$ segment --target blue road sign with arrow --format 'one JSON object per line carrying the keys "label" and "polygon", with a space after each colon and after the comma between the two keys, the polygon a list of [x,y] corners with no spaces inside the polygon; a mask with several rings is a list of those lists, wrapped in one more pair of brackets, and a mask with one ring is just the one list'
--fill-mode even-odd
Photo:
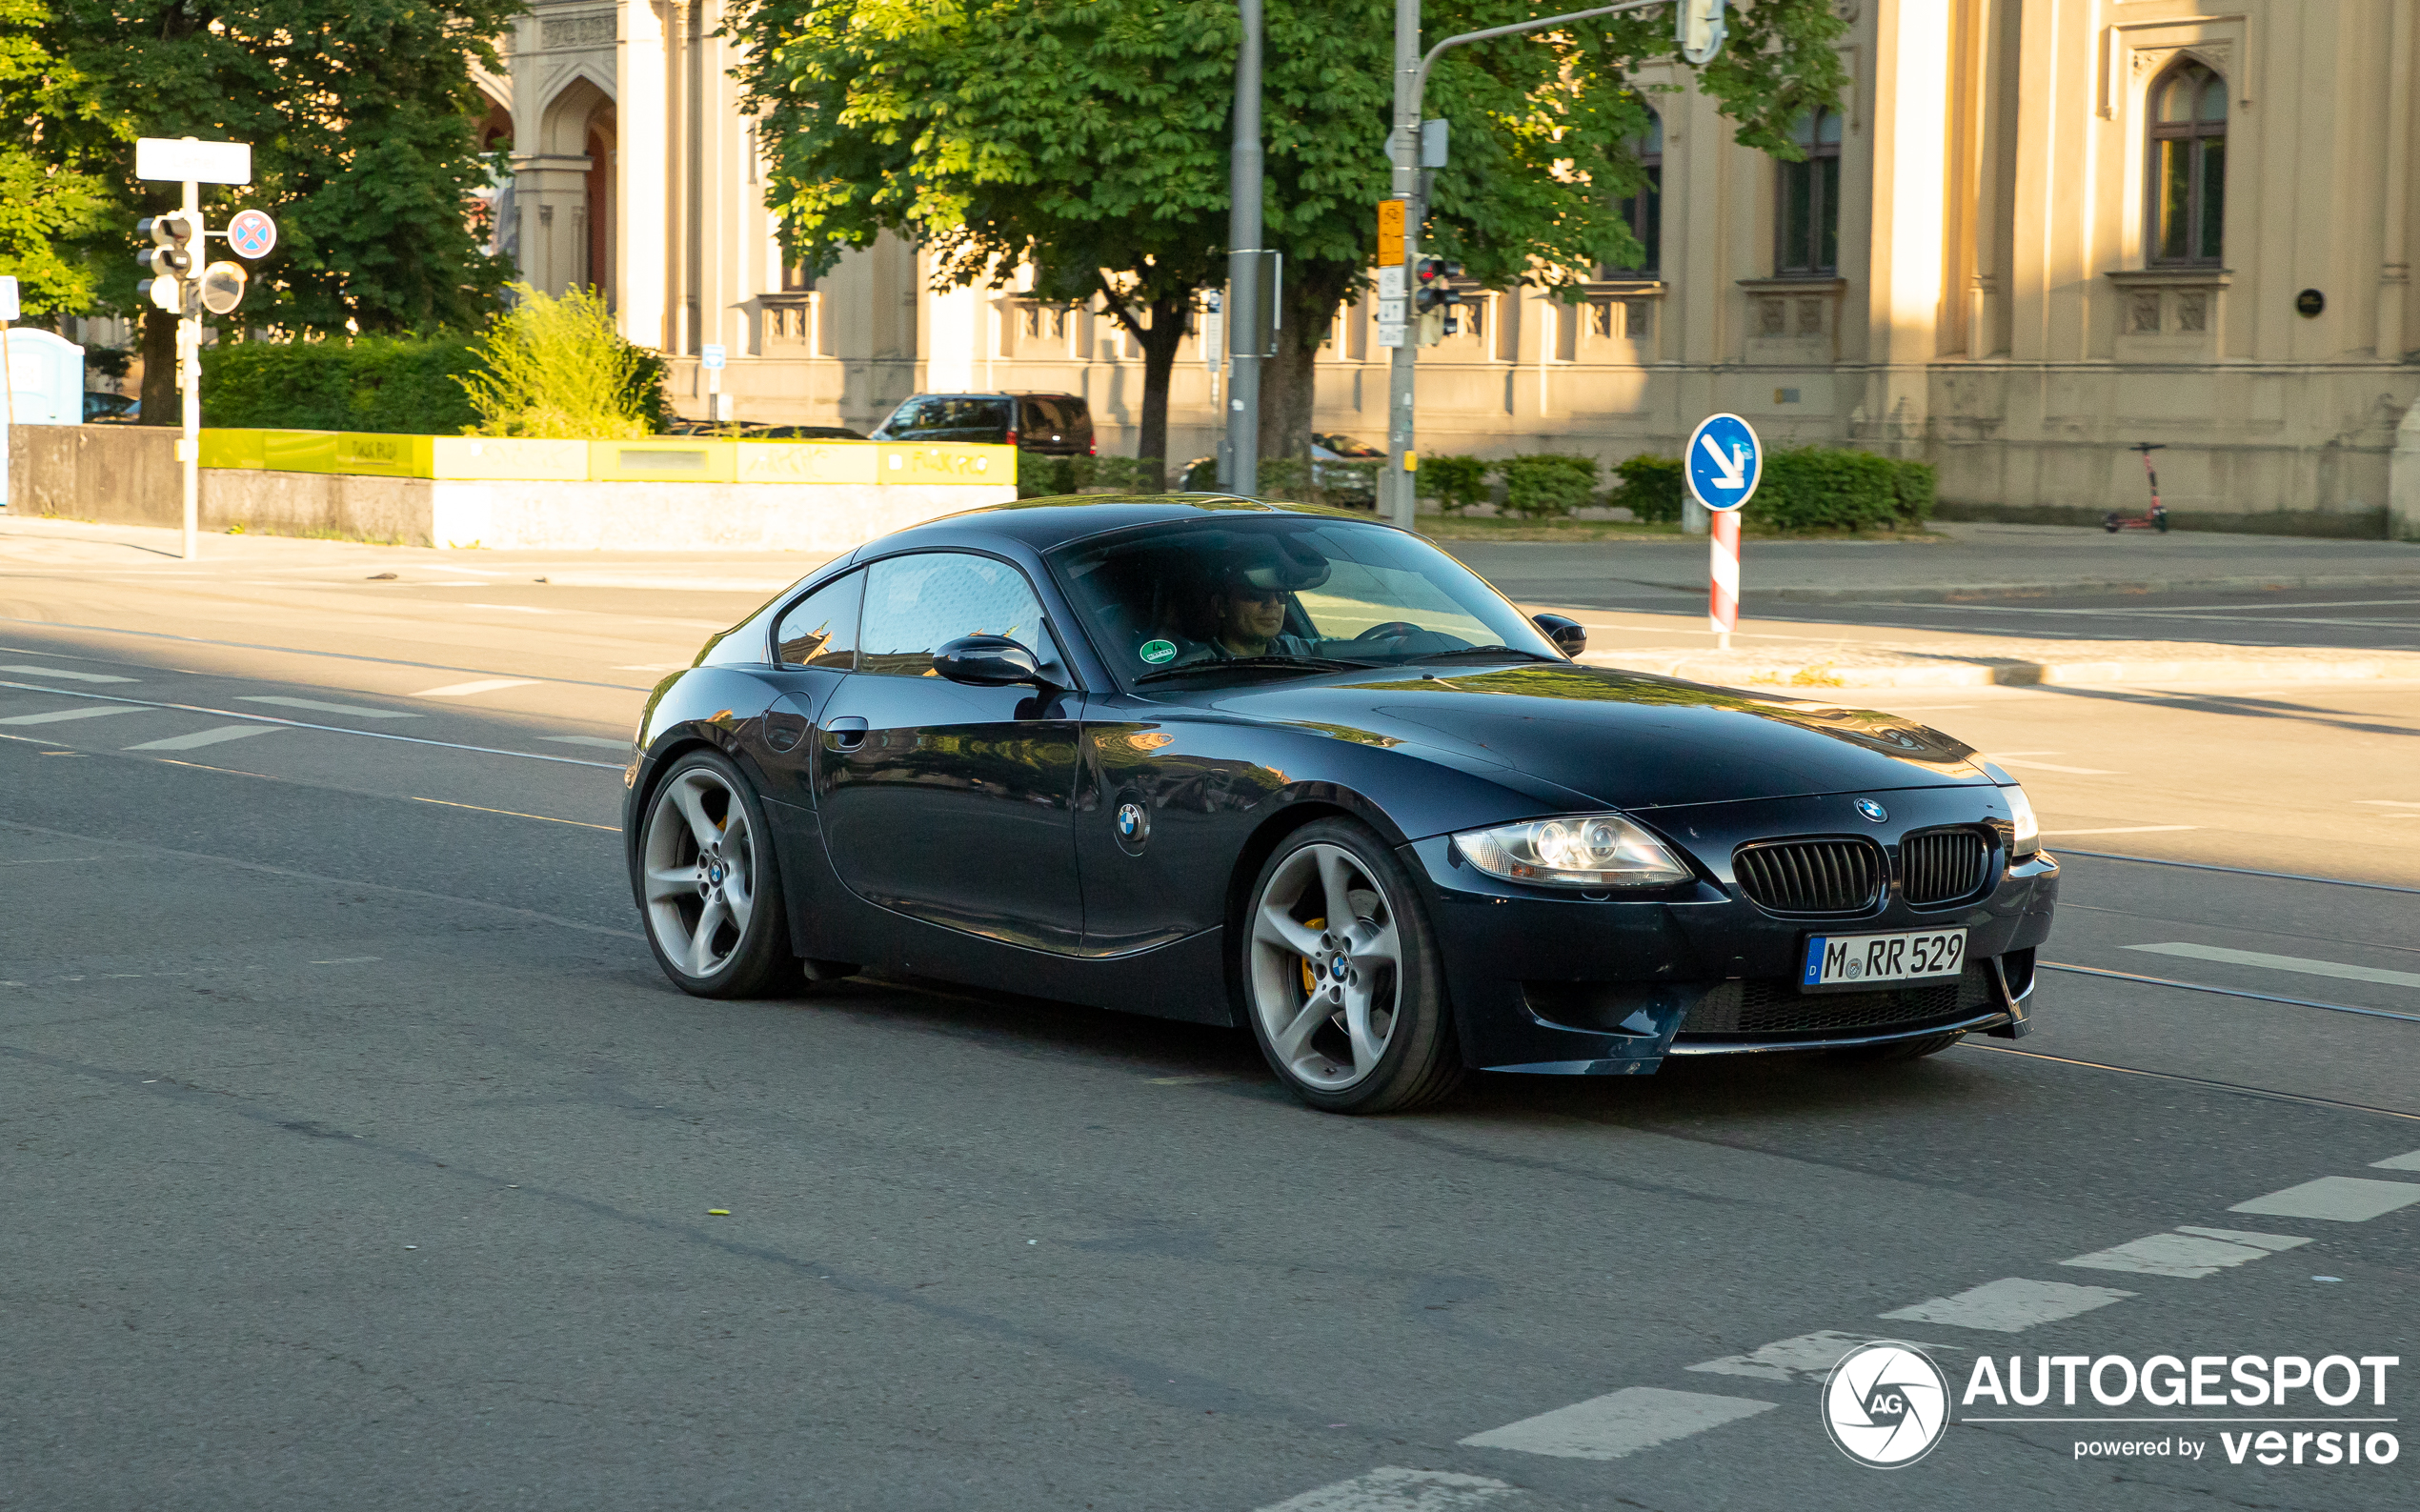
{"label": "blue road sign with arrow", "polygon": [[1752,496],[1762,474],[1762,445],[1748,422],[1731,413],[1717,413],[1701,422],[1690,437],[1685,455],[1685,474],[1689,490],[1699,502],[1711,511],[1737,510]]}

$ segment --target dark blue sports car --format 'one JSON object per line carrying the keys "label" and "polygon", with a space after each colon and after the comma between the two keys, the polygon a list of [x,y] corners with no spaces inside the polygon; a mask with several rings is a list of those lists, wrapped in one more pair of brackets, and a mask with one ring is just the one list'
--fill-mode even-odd
{"label": "dark blue sports car", "polygon": [[1341,512],[1209,496],[1034,501],[935,520],[861,547],[773,600],[655,690],[638,732],[624,820],[633,886],[662,970],[687,993],[732,998],[863,971],[913,974],[1200,1022],[1247,1026],[1288,1088],[1321,1109],[1374,1113],[1435,1100],[1474,1069],[1563,1074],[1652,1073],[1666,1057],[1794,1051],[1883,1060],[1932,1054],[1969,1033],[2021,1036],[2058,884],[2021,787],[1961,742],[1900,717],[1580,664],[1581,627],[1549,615],[1532,618],[1423,538]]}

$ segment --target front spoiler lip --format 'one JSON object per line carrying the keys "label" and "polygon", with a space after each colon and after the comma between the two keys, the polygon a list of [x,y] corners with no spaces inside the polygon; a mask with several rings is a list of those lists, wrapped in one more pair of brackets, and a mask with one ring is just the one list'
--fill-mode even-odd
{"label": "front spoiler lip", "polygon": [[1882,1034],[1851,1038],[1821,1037],[1733,1042],[1692,1042],[1676,1039],[1664,1053],[1670,1057],[1771,1053],[1848,1048],[1931,1038],[1938,1035],[1984,1031],[2011,1024],[2015,1018],[2007,1009],[1996,1009],[1963,1021],[1931,1024]]}

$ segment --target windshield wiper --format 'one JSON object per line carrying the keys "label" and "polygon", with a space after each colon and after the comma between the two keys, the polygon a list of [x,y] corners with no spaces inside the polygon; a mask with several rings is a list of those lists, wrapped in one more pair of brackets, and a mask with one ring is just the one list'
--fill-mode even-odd
{"label": "windshield wiper", "polygon": [[1466,647],[1437,654],[1414,656],[1406,659],[1412,662],[1439,661],[1481,657],[1500,658],[1507,656],[1521,657],[1538,661],[1561,661],[1564,658],[1502,645]]}
{"label": "windshield wiper", "polygon": [[1204,659],[1145,673],[1132,679],[1138,685],[1191,675],[1230,671],[1304,673],[1371,670],[1373,663],[1337,658],[1260,655],[1240,657]]}

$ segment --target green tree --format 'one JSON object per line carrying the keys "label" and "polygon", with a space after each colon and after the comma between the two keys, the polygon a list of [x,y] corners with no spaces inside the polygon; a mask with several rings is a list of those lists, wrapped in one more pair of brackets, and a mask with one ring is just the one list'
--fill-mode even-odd
{"label": "green tree", "polygon": [[[1020,255],[1037,263],[1045,289],[1073,290],[1097,269],[1103,291],[1122,281],[1161,292],[1216,280],[1223,265],[1232,74],[1240,28],[1229,0],[739,0],[732,27],[756,49],[742,75],[775,150],[770,199],[795,250],[820,266],[892,228],[939,248],[943,282],[998,281]],[[1437,174],[1424,243],[1489,286],[1572,290],[1596,264],[1635,262],[1637,247],[1614,204],[1642,182],[1632,144],[1647,120],[1636,71],[1673,57],[1670,14],[1664,9],[1456,50],[1441,61],[1429,83],[1427,113],[1452,121],[1453,162]],[[1372,255],[1375,201],[1390,192],[1384,143],[1391,118],[1393,6],[1386,0],[1267,0],[1264,60],[1265,240],[1287,257],[1280,354],[1264,372],[1261,451],[1271,456],[1307,454],[1314,361],[1340,303],[1361,289]],[[1786,128],[1799,110],[1834,99],[1846,80],[1832,45],[1845,27],[1827,0],[1762,0],[1732,14],[1732,43],[1697,79],[1733,120],[1743,145],[1794,157]],[[1425,17],[1429,38],[1511,22],[1554,9],[1508,0],[1431,0]],[[1153,399],[1153,343],[1137,332],[1146,354],[1146,416]]]}
{"label": "green tree", "polygon": [[77,252],[77,243],[98,232],[107,201],[103,184],[54,150],[62,133],[55,122],[82,113],[88,104],[81,78],[47,46],[52,17],[47,0],[0,0],[0,117],[12,127],[0,140],[0,272],[17,276],[25,315],[36,321],[88,312],[93,300],[91,270]]}
{"label": "green tree", "polygon": [[[477,151],[473,119],[485,109],[471,76],[474,61],[500,70],[493,40],[524,7],[520,0],[48,0],[47,16],[30,33],[75,80],[75,100],[39,113],[39,154],[50,165],[101,176],[108,202],[94,229],[75,240],[104,306],[133,310],[132,220],[175,205],[177,187],[134,180],[131,141],[138,136],[193,136],[252,143],[253,184],[240,189],[205,189],[207,219],[219,226],[238,208],[262,208],[278,219],[280,245],[254,273],[240,323],[313,333],[395,332],[474,326],[493,306],[511,267],[489,253],[470,207],[501,165]],[[145,311],[145,416],[165,421],[173,412],[173,323],[161,312]]]}

